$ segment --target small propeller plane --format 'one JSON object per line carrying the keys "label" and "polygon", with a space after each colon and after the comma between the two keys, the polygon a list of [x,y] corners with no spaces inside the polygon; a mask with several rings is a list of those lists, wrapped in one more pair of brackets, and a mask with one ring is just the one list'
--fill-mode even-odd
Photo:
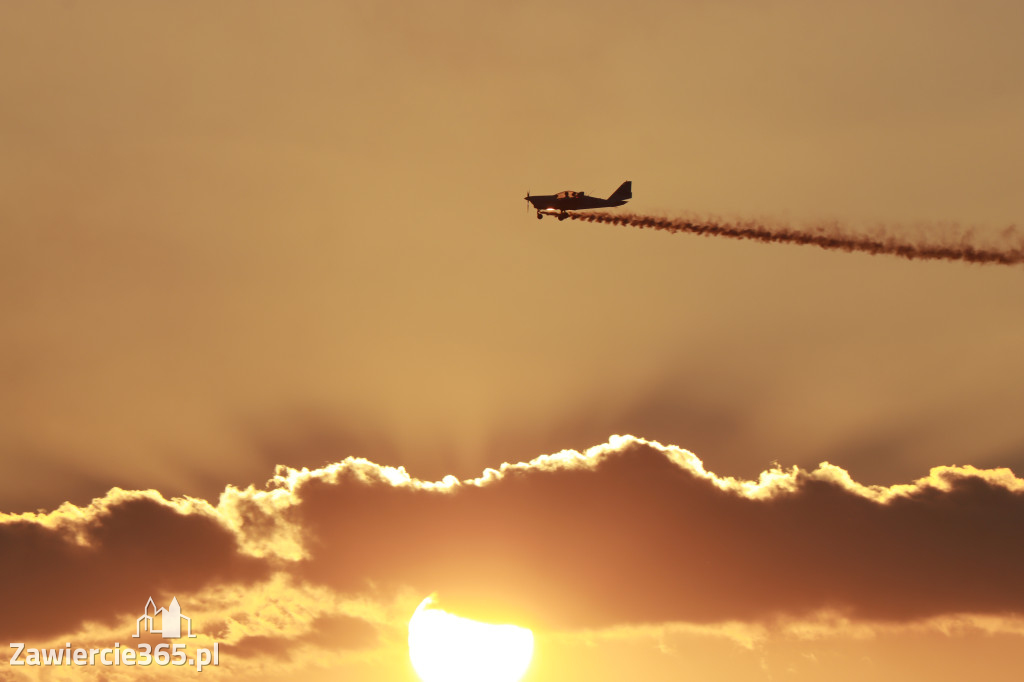
{"label": "small propeller plane", "polygon": [[537,211],[537,218],[541,220],[545,214],[555,216],[561,221],[569,217],[569,211],[598,208],[609,208],[623,205],[632,198],[631,181],[625,181],[606,199],[589,196],[583,192],[575,191],[564,191],[554,195],[541,195],[531,196],[528,192],[525,198]]}

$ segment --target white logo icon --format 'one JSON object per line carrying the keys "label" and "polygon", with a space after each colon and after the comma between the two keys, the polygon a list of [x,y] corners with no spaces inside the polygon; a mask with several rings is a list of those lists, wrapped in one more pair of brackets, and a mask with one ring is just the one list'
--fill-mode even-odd
{"label": "white logo icon", "polygon": [[[138,618],[136,633],[132,636],[136,638],[140,637],[140,632],[144,631],[156,634],[161,634],[163,638],[174,639],[181,637],[181,620],[187,621],[187,637],[192,638],[197,636],[191,632],[191,619],[181,614],[181,610],[176,597],[173,598],[168,608],[157,608],[151,596],[147,601],[143,616]],[[155,628],[157,616],[160,616],[160,629]]]}

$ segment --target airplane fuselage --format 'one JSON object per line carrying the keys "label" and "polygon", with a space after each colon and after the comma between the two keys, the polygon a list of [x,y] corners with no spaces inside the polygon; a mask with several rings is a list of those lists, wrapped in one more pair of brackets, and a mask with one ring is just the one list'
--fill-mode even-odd
{"label": "airplane fuselage", "polygon": [[571,191],[564,191],[554,195],[542,195],[532,196],[528,194],[525,198],[537,211],[538,220],[545,215],[555,215],[560,221],[568,217],[570,211],[600,208],[609,208],[623,205],[632,197],[630,181],[626,181],[610,196],[606,199],[587,195],[583,192]]}
{"label": "airplane fuselage", "polygon": [[624,205],[626,200],[612,201],[595,197],[585,196],[573,198],[557,198],[557,195],[529,197],[530,203],[537,209],[577,210],[599,208],[609,208]]}

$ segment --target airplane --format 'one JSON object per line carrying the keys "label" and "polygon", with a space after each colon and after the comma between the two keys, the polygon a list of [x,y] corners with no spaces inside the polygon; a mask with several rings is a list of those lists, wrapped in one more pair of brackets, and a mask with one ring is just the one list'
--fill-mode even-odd
{"label": "airplane", "polygon": [[575,210],[616,207],[625,204],[627,200],[632,199],[631,181],[625,181],[606,199],[589,196],[583,192],[573,191],[564,191],[554,195],[543,195],[531,196],[528,192],[525,198],[537,211],[537,218],[541,220],[545,214],[555,216],[561,221],[569,217],[568,211]]}

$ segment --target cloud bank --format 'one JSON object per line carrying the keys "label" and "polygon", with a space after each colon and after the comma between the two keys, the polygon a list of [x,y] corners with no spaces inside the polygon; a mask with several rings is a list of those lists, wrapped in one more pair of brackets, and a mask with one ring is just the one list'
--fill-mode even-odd
{"label": "cloud bank", "polygon": [[[289,584],[302,590],[389,600],[396,594],[438,594],[453,612],[557,630],[581,630],[664,623],[784,623],[826,612],[845,622],[912,623],[959,614],[1020,620],[1024,606],[1019,577],[1024,571],[1024,481],[1009,471],[941,466],[913,483],[889,487],[860,485],[838,466],[766,471],[756,480],[727,479],[708,472],[692,452],[628,436],[617,437],[584,453],[568,451],[487,471],[474,480],[419,481],[399,469],[351,458],[316,470],[280,468],[264,488],[226,489],[216,504],[201,499],[165,499],[156,492],[114,490],[85,508],[67,504],[51,512],[0,515],[0,628],[9,641],[55,637],[91,624],[134,620],[146,598],[210,594],[249,585]],[[337,619],[366,642],[374,638],[329,610],[309,618]]]}

